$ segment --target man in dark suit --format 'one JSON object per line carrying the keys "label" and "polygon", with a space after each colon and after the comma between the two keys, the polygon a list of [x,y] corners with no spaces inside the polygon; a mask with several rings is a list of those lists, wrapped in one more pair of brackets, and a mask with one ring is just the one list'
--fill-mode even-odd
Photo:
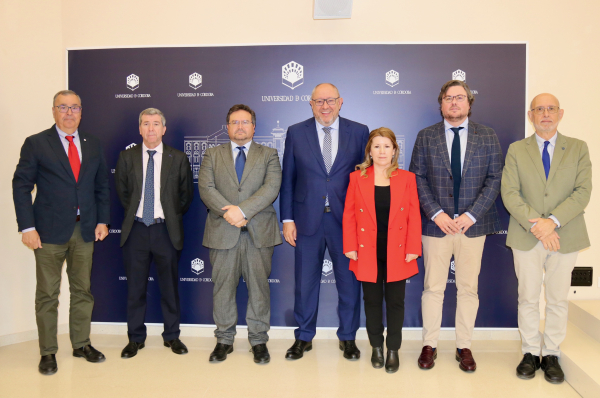
{"label": "man in dark suit", "polygon": [[155,108],[148,108],[141,112],[139,118],[139,130],[144,142],[120,153],[115,174],[117,192],[125,211],[125,218],[122,225],[121,243],[128,284],[128,296],[127,309],[129,342],[121,353],[121,358],[131,358],[145,346],[146,332],[145,320],[147,284],[151,260],[156,264],[164,323],[163,344],[177,354],[184,354],[189,351],[179,338],[180,332],[180,307],[178,289],[178,262],[184,241],[182,215],[188,210],[193,198],[193,180],[189,161],[185,154],[163,143],[162,138],[166,131],[166,120],[162,112]]}
{"label": "man in dark suit", "polygon": [[478,294],[478,280],[486,235],[499,231],[501,227],[495,203],[500,187],[503,159],[499,141],[493,129],[470,121],[471,107],[474,97],[466,83],[456,80],[451,80],[442,86],[438,99],[443,121],[421,130],[418,134],[413,150],[410,171],[416,174],[417,184],[422,213],[422,236],[425,276],[422,300],[423,330],[423,349],[418,361],[419,368],[429,369],[434,366],[437,355],[436,347],[440,331],[444,295],[451,258],[454,254],[457,294],[456,327],[456,357],[462,370],[468,372],[476,371],[476,363],[470,350],[472,335],[479,305]]}
{"label": "man in dark suit", "polygon": [[248,290],[248,300],[246,318],[248,329],[248,338],[251,345],[255,364],[264,364],[270,362],[270,355],[266,346],[270,324],[270,292],[268,280],[274,246],[282,243],[276,212],[272,204],[277,197],[281,183],[281,169],[277,150],[259,144],[253,141],[257,117],[251,108],[241,103],[230,108],[226,118],[229,137],[232,142],[209,148],[205,153],[199,172],[198,185],[201,198],[209,211],[204,232],[203,245],[209,249],[214,287],[213,298],[213,315],[216,326],[215,335],[217,343],[209,358],[210,362],[223,361],[232,352],[237,320],[236,291],[242,274]]}
{"label": "man in dark suit", "polygon": [[[23,243],[34,250],[36,261],[36,298],[35,303],[41,359],[38,367],[41,374],[50,375],[58,371],[55,355],[58,349],[57,336],[57,311],[62,267],[66,258],[71,295],[69,325],[74,357],[84,357],[88,362],[101,362],[105,360],[104,355],[91,346],[89,337],[94,300],[90,290],[90,279],[94,241],[102,240],[108,235],[109,211],[109,185],[106,163],[100,141],[93,136],[78,130],[81,119],[81,100],[75,92],[65,89],[54,96],[52,111],[56,124],[49,129],[27,138],[21,150],[20,158],[13,179],[13,196],[19,230],[22,234]],[[31,193],[35,186],[38,190],[33,205]]]}
{"label": "man in dark suit", "polygon": [[299,327],[295,331],[295,342],[285,355],[289,359],[300,359],[304,352],[312,349],[312,340],[315,336],[321,275],[325,249],[328,249],[332,260],[338,294],[339,327],[337,333],[345,358],[352,360],[360,358],[360,352],[355,343],[355,335],[359,326],[360,308],[360,284],[349,269],[349,259],[343,254],[342,221],[346,194],[349,182],[349,175],[363,160],[369,133],[367,126],[337,116],[344,102],[337,89],[333,84],[325,83],[316,86],[312,93],[310,103],[314,117],[289,127],[287,132],[283,165],[283,177],[280,198],[280,214],[283,224],[284,239],[295,248],[295,296],[294,315]]}

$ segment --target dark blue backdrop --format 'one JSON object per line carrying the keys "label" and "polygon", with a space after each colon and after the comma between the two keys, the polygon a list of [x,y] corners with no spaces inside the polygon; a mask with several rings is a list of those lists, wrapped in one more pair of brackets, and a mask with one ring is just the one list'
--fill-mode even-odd
{"label": "dark blue backdrop", "polygon": [[[441,120],[437,98],[441,85],[454,77],[465,79],[476,96],[471,119],[495,129],[505,154],[510,143],[524,137],[526,102],[526,44],[441,44],[395,45],[300,45],[70,50],[68,54],[69,87],[82,96],[83,116],[81,128],[102,139],[109,167],[114,170],[120,151],[132,144],[139,144],[138,115],[144,108],[155,107],[165,112],[168,128],[163,142],[187,153],[196,175],[205,148],[229,141],[224,127],[227,110],[235,103],[246,103],[257,113],[256,140],[284,152],[283,141],[288,126],[313,116],[308,103],[313,86],[324,81],[337,85],[344,100],[341,116],[369,125],[370,129],[386,126],[395,131],[402,150],[399,164],[408,169],[414,141],[419,130]],[[208,252],[201,244],[207,211],[196,192],[191,209],[184,217],[185,244],[180,263],[182,324],[213,324],[211,269]],[[511,252],[505,247],[505,233],[487,237],[479,282],[480,304],[476,327],[517,327],[517,287]],[[111,235],[103,242],[96,244],[91,287],[96,300],[93,322],[126,322],[126,283],[119,241],[123,210],[118,200],[111,174]],[[272,326],[293,326],[294,276],[293,248],[285,243],[275,248],[271,278]],[[324,263],[318,326],[337,326],[337,299],[335,281],[327,259]],[[423,286],[423,266],[419,259],[420,273],[409,280],[406,292],[405,327],[422,326],[420,299]],[[152,270],[149,285],[147,322],[162,322],[156,272]],[[456,296],[453,269],[449,272],[442,326],[453,327]],[[246,287],[242,280],[238,292],[239,324],[245,324]],[[505,230],[508,223],[507,214],[499,198],[497,202]]]}

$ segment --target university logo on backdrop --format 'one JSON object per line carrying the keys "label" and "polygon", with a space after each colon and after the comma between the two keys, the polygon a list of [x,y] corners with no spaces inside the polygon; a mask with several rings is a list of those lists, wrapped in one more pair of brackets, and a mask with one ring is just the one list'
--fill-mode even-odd
{"label": "university logo on backdrop", "polygon": [[193,273],[197,275],[201,274],[204,270],[204,261],[199,258],[197,258],[191,261],[191,269]]}
{"label": "university logo on backdrop", "polygon": [[136,74],[132,74],[128,76],[127,76],[126,80],[127,86],[131,91],[135,91],[139,86],[140,81],[139,76],[135,75]]}
{"label": "university logo on backdrop", "polygon": [[399,79],[399,74],[396,70],[391,70],[386,73],[386,84],[391,87],[395,87],[399,83],[400,77]]}
{"label": "university logo on backdrop", "polygon": [[[452,80],[456,80],[465,82],[466,84],[466,72],[460,69],[458,69],[452,73]],[[478,94],[478,90],[474,89],[471,87],[470,86],[471,92],[474,95]]]}
{"label": "university logo on backdrop", "polygon": [[292,61],[282,66],[282,84],[292,89],[292,90],[298,87],[304,83],[304,66],[294,61]]}

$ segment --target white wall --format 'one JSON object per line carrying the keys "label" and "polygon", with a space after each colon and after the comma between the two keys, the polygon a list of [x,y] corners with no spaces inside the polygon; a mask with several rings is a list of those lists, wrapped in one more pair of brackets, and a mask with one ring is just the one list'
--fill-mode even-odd
{"label": "white wall", "polygon": [[[293,43],[432,42],[527,41],[529,45],[528,98],[540,92],[552,92],[559,98],[566,113],[560,128],[563,133],[588,141],[593,163],[600,153],[600,138],[595,125],[599,92],[600,34],[597,19],[600,14],[600,1],[575,0],[568,4],[557,0],[490,0],[486,2],[467,0],[457,3],[435,0],[425,2],[386,0],[355,0],[352,20],[312,20],[312,0],[210,1],[106,0],[102,2],[86,0],[66,0],[51,2],[40,0],[0,0],[0,113],[3,124],[3,154],[0,158],[0,212],[1,216],[0,240],[4,257],[0,264],[0,337],[35,330],[34,308],[35,268],[32,252],[20,243],[11,196],[11,182],[21,145],[25,137],[51,126],[50,101],[55,92],[66,87],[66,48],[90,47]],[[594,227],[594,220],[600,220],[600,195],[594,193],[585,214],[593,247],[580,253],[578,266],[594,266],[600,254],[600,230]],[[593,288],[577,288],[576,298],[600,298],[600,291],[595,280]],[[61,311],[61,323],[65,322],[66,304]]]}

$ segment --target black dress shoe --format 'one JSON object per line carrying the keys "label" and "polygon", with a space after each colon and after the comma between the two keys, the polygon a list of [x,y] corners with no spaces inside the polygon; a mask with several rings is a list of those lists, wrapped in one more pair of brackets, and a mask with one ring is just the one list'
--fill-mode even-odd
{"label": "black dress shoe", "polygon": [[388,348],[387,352],[387,356],[385,365],[385,369],[387,373],[395,373],[399,368],[399,361],[398,350],[389,350]]}
{"label": "black dress shoe", "polygon": [[139,342],[130,341],[122,351],[121,354],[121,358],[129,358],[133,357],[137,354],[138,350],[142,349],[146,346],[144,342],[139,343]]}
{"label": "black dress shoe", "polygon": [[352,360],[358,360],[360,357],[360,351],[356,345],[354,340],[350,340],[346,341],[339,341],[339,348],[343,351],[343,355],[345,359]]}
{"label": "black dress shoe", "polygon": [[373,367],[377,369],[383,368],[384,364],[383,347],[372,347],[372,351],[371,362]]}
{"label": "black dress shoe", "polygon": [[543,356],[541,363],[541,367],[544,371],[545,380],[551,383],[556,384],[562,383],[564,380],[564,374],[560,365],[558,361],[558,357],[554,355]]}
{"label": "black dress shoe", "polygon": [[168,341],[164,341],[164,346],[166,347],[170,347],[173,353],[180,355],[189,353],[188,352],[188,350],[184,343],[183,344],[179,338],[171,340]]}
{"label": "black dress shoe", "polygon": [[250,351],[253,352],[254,358],[254,362],[258,364],[265,364],[270,362],[270,355],[267,348],[266,344],[260,344],[253,346]]}
{"label": "black dress shoe", "polygon": [[535,377],[535,371],[539,369],[541,365],[540,364],[540,356],[535,356],[530,353],[526,353],[523,358],[519,365],[517,366],[516,370],[516,374],[518,378],[525,379],[531,379]]}
{"label": "black dress shoe", "polygon": [[90,345],[86,345],[78,349],[73,350],[73,357],[85,358],[89,362],[97,363],[105,361],[105,356],[100,352]]}
{"label": "black dress shoe", "polygon": [[233,352],[233,345],[229,345],[220,343],[217,343],[214,349],[210,355],[209,360],[211,362],[219,361],[223,361],[227,358],[227,354]]}
{"label": "black dress shoe", "polygon": [[44,375],[52,375],[56,373],[58,369],[57,367],[57,363],[55,358],[55,354],[48,354],[50,355],[41,356],[41,359],[38,368],[40,373]]}
{"label": "black dress shoe", "polygon": [[294,360],[302,358],[304,353],[310,351],[312,348],[312,342],[310,342],[299,340],[295,340],[295,341],[291,348],[287,350],[285,357],[286,359],[290,359]]}

